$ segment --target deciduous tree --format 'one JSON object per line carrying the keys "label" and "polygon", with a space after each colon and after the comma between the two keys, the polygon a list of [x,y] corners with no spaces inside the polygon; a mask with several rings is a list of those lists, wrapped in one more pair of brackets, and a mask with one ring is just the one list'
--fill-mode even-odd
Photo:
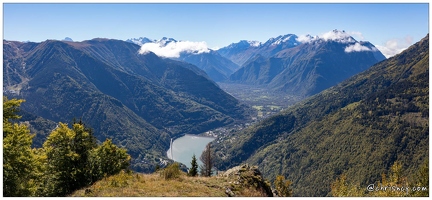
{"label": "deciduous tree", "polygon": [[278,192],[278,195],[282,197],[291,197],[292,195],[292,189],[290,188],[291,184],[291,181],[287,180],[285,180],[285,177],[280,175],[278,175],[275,180],[274,185],[275,183],[275,187]]}
{"label": "deciduous tree", "polygon": [[130,161],[131,157],[127,154],[126,149],[117,147],[116,145],[112,143],[111,139],[108,139],[92,151],[90,156],[91,168],[92,166],[91,172],[94,179],[98,180],[104,177],[104,176],[108,176],[113,175],[119,173],[122,169],[126,169],[130,165]]}
{"label": "deciduous tree", "polygon": [[28,127],[24,124],[12,123],[11,120],[21,118],[17,114],[18,109],[23,100],[14,99],[8,100],[7,97],[3,97],[3,196],[30,196],[33,186],[30,180],[34,178],[34,170],[35,168],[34,155],[31,147],[33,135],[31,135]]}
{"label": "deciduous tree", "polygon": [[212,175],[212,171],[213,163],[211,155],[211,151],[210,144],[211,143],[207,144],[205,149],[202,153],[200,157],[201,162],[203,163],[200,168],[201,170],[201,175],[204,176],[208,177]]}

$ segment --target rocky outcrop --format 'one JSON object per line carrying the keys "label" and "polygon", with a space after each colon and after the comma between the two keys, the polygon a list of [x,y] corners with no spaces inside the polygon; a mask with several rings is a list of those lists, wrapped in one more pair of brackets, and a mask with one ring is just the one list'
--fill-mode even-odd
{"label": "rocky outcrop", "polygon": [[266,197],[274,197],[270,183],[266,180],[263,177],[257,166],[251,166],[247,164],[242,164],[244,165],[237,166],[230,169],[225,172],[220,174],[219,176],[227,177],[231,180],[230,185],[226,188],[225,193],[230,197],[241,196],[245,196],[248,190],[252,190],[257,192]]}

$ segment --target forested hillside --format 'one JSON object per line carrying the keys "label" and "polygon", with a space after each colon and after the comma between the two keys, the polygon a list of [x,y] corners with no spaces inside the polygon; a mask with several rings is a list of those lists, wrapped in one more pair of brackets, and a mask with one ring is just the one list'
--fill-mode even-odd
{"label": "forested hillside", "polygon": [[239,103],[236,99],[219,88],[213,81],[209,80],[206,74],[195,66],[187,63],[160,58],[152,53],[142,55],[138,53],[139,46],[134,44],[118,40],[102,39],[94,39],[81,42],[72,42],[48,40],[41,43],[4,41],[4,78],[5,94],[10,97],[17,97],[27,100],[22,104],[22,109],[33,115],[37,116],[56,122],[70,122],[73,118],[81,119],[94,129],[98,140],[103,141],[107,138],[112,138],[114,143],[126,147],[133,158],[132,165],[135,170],[151,172],[155,165],[166,157],[165,153],[169,146],[170,138],[186,133],[196,134],[246,118],[247,108]]}
{"label": "forested hillside", "polygon": [[224,169],[245,162],[258,165],[264,175],[273,180],[277,174],[282,174],[292,181],[295,196],[331,196],[330,187],[331,183],[343,173],[350,178],[351,183],[360,185],[363,189],[381,179],[381,173],[386,173],[396,161],[402,163],[403,175],[411,179],[429,156],[429,43],[429,34],[426,37],[398,55],[374,65],[369,69],[286,110],[280,114],[272,117],[233,135],[230,139],[225,140],[231,142],[216,144],[217,168]]}

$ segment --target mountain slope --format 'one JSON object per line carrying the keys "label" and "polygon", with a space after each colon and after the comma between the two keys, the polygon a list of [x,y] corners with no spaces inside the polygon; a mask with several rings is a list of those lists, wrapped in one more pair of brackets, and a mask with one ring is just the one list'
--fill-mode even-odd
{"label": "mountain slope", "polygon": [[[261,85],[267,84],[271,82],[274,78],[274,77],[280,73],[284,70],[283,65],[283,60],[279,58],[273,58],[267,59],[261,55],[258,54],[245,63],[244,66],[248,66],[241,68],[229,77],[230,80],[236,82],[240,82],[244,84]],[[240,79],[242,81],[236,81]]]}
{"label": "mountain slope", "polygon": [[[160,40],[151,40],[144,37],[136,39],[130,39],[126,40],[127,42],[137,44],[141,46],[150,43],[152,45],[156,44],[158,47],[153,47],[149,50],[160,49],[164,49],[164,51],[176,52],[179,51],[179,55],[176,57],[170,57],[168,58],[190,63],[196,66],[205,72],[212,80],[217,82],[226,80],[233,72],[239,68],[239,66],[235,64],[228,59],[222,56],[216,51],[208,49],[205,51],[200,52],[194,51],[190,49],[193,42],[185,41],[178,41],[172,38],[168,38],[164,37]],[[159,55],[162,56],[167,56],[165,55]]]}
{"label": "mountain slope", "polygon": [[222,169],[244,162],[255,164],[259,166],[265,176],[274,179],[276,175],[283,174],[293,182],[294,196],[325,196],[330,195],[330,184],[340,175],[345,172],[348,177],[355,177],[351,181],[364,187],[379,180],[382,173],[386,172],[395,161],[402,161],[405,176],[411,177],[428,156],[429,127],[428,122],[429,112],[428,97],[429,69],[429,35],[400,54],[377,64],[369,69],[286,110],[281,113],[243,131],[235,134],[219,144],[215,144],[217,161],[216,166]]}
{"label": "mountain slope", "polygon": [[[204,113],[194,116],[202,118],[201,121],[212,118],[217,119],[215,123],[220,120],[224,121],[228,120],[231,121],[235,118],[243,118],[244,107],[241,107],[236,99],[224,92],[213,82],[204,77],[205,73],[196,67],[192,65],[167,59],[162,59],[151,53],[144,55],[137,54],[139,46],[116,40],[110,40],[103,42],[99,42],[96,40],[88,41],[92,45],[82,49],[85,51],[100,55],[108,54],[113,56],[112,62],[108,62],[113,66],[122,66],[126,70],[133,70],[131,72],[145,77],[152,80],[152,83],[164,88],[169,89],[175,93],[170,95],[180,95],[173,101],[185,101],[182,103],[173,105],[169,103],[172,106],[162,106],[165,108],[174,108],[165,114],[189,115],[187,112],[183,114],[178,112],[189,107],[196,107],[202,105],[209,107],[214,113],[207,115]],[[141,103],[135,102],[128,107],[137,107],[141,110],[143,118],[147,120],[157,118],[158,111],[150,113],[147,111],[161,106],[154,106],[148,103],[154,102],[158,103],[165,100],[160,99],[152,101],[145,100]],[[166,121],[162,118],[154,122],[159,124],[157,128],[175,123],[187,125],[180,131],[192,131],[192,133],[198,133],[203,130],[190,130],[197,123],[192,121],[183,122],[177,117],[174,122],[170,122]],[[139,99],[141,94],[132,91],[129,95],[134,96]],[[123,94],[113,95],[117,98],[129,99]],[[197,105],[186,104],[190,99],[198,103]],[[146,104],[146,108],[140,108],[142,103]],[[222,116],[221,114],[228,115],[231,119]],[[131,80],[131,78],[125,78],[125,82]],[[111,87],[105,92],[112,92]],[[140,105],[133,105],[137,103]]]}
{"label": "mountain slope", "polygon": [[[78,42],[50,41],[39,43],[25,43],[4,41],[4,78],[5,94],[26,99],[21,108],[35,115],[54,121],[70,122],[74,118],[80,118],[91,127],[95,129],[96,136],[101,142],[106,138],[112,138],[115,143],[126,147],[134,158],[133,162],[134,169],[141,171],[153,170],[157,158],[164,158],[166,149],[168,149],[170,137],[184,133],[199,133],[244,118],[245,108],[241,106],[236,99],[222,91],[216,84],[200,74],[206,74],[194,66],[176,61],[162,59],[153,54],[142,55],[137,53],[140,46],[118,40],[96,39],[90,41]],[[141,166],[142,163],[148,164],[150,159],[150,165]]]}
{"label": "mountain slope", "polygon": [[196,54],[184,53],[177,59],[179,60],[187,62],[195,65],[207,73],[212,80],[217,82],[224,81],[234,72],[240,67],[231,61],[220,55],[215,51],[211,50],[207,53]]}
{"label": "mountain slope", "polygon": [[[335,30],[331,33],[335,38],[328,39],[317,38],[307,42],[286,48],[280,45],[271,50],[275,52],[271,57],[262,56],[260,57],[255,56],[245,63],[240,69],[230,76],[230,81],[237,83],[259,85],[265,85],[271,90],[304,96],[309,96],[315,94],[336,84],[355,74],[365,70],[369,67],[385,58],[373,45],[367,42],[359,42],[344,32]],[[273,42],[272,44],[278,43],[279,40],[266,42],[265,44]],[[294,34],[291,38],[297,38]]]}

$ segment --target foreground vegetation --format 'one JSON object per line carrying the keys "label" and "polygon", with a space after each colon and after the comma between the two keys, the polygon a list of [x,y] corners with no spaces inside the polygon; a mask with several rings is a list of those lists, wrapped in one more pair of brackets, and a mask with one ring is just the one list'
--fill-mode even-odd
{"label": "foreground vegetation", "polygon": [[29,196],[65,196],[80,188],[87,186],[102,178],[118,173],[129,166],[130,158],[125,149],[116,146],[108,139],[100,145],[98,145],[91,129],[87,128],[81,121],[72,123],[72,128],[63,123],[59,123],[57,128],[52,131],[43,144],[43,148],[32,148],[32,138],[35,136],[31,134],[29,128],[24,124],[19,124],[15,121],[21,117],[17,115],[20,105],[24,100],[13,99],[9,100],[3,96],[3,195],[7,197],[12,196],[18,197]]}
{"label": "foreground vegetation", "polygon": [[226,196],[224,192],[224,185],[228,185],[227,180],[219,177],[214,177],[210,178],[206,177],[190,177],[182,173],[180,177],[173,179],[166,180],[164,177],[156,173],[150,174],[135,173],[122,171],[120,174],[109,177],[97,182],[90,187],[76,191],[70,196],[77,197],[81,197],[85,196],[90,197],[167,197],[183,197],[187,196],[196,197],[204,196],[209,197],[219,197]]}
{"label": "foreground vegetation", "polygon": [[[244,165],[220,176],[211,176],[211,158],[207,157],[208,162],[201,170],[202,177],[197,177],[196,157],[194,170],[187,173],[181,171],[178,163],[172,164],[152,174],[142,174],[134,173],[128,169],[130,162],[130,156],[126,153],[126,149],[120,148],[114,145],[109,138],[101,144],[97,144],[96,139],[93,135],[93,131],[85,126],[82,121],[74,121],[71,127],[61,122],[49,135],[41,148],[32,148],[32,140],[33,136],[26,124],[15,122],[20,118],[18,114],[20,105],[24,100],[13,99],[9,100],[3,96],[3,196],[9,197],[50,196],[183,196],[273,196],[273,192],[269,182],[264,179],[256,167]],[[280,195],[290,195],[290,182],[281,177],[275,184]],[[210,155],[209,145],[207,154]]]}
{"label": "foreground vegetation", "polygon": [[425,197],[429,196],[429,172],[428,161],[426,161],[421,165],[420,169],[416,172],[414,177],[410,179],[402,175],[403,171],[401,162],[397,161],[391,167],[387,174],[383,173],[380,181],[370,184],[366,187],[361,187],[361,185],[353,183],[352,177],[349,177],[344,173],[331,184],[331,192],[333,196],[338,197],[365,197],[363,196],[372,197]]}
{"label": "foreground vegetation", "polygon": [[69,196],[76,197],[225,197],[229,196],[236,197],[263,197],[274,196],[273,192],[276,192],[280,196],[289,196],[293,191],[289,188],[290,182],[281,177],[274,183],[277,187],[272,191],[269,181],[264,180],[256,167],[245,165],[239,166],[217,176],[205,177],[191,176],[179,170],[178,164],[175,163],[152,174],[134,173],[130,171],[123,171],[116,175],[105,178],[97,182],[91,186],[77,191]]}

